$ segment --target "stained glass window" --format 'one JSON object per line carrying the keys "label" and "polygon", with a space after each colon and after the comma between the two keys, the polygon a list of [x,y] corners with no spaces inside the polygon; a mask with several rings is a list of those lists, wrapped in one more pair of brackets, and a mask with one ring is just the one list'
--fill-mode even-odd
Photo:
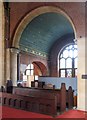
{"label": "stained glass window", "polygon": [[77,53],[78,55],[77,49],[77,45],[73,44],[71,45],[69,45],[65,47],[64,48],[61,52],[59,56],[59,77],[77,77]]}

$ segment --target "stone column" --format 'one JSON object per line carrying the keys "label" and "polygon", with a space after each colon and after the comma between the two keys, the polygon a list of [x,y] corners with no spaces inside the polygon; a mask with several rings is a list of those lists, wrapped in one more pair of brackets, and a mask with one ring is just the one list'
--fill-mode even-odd
{"label": "stone column", "polygon": [[5,85],[5,78],[4,71],[5,71],[4,67],[5,61],[4,63],[5,55],[4,57],[5,52],[4,54],[5,51],[4,46],[5,42],[4,44],[4,7],[2,2],[0,2],[0,86],[3,85]]}
{"label": "stone column", "polygon": [[11,53],[10,48],[7,48],[6,51],[6,81],[11,79],[11,77],[10,72],[11,74],[10,66],[11,62],[10,64],[10,55]]}
{"label": "stone column", "polygon": [[16,48],[11,48],[11,79],[13,83],[13,86],[17,86],[17,57],[18,55],[16,54],[19,54],[19,50]]}

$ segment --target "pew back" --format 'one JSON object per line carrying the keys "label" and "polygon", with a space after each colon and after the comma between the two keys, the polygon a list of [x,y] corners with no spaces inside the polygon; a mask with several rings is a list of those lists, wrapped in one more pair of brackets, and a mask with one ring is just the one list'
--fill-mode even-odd
{"label": "pew back", "polygon": [[48,96],[48,98],[43,96],[42,97],[34,96],[30,95],[32,96],[27,96],[14,94],[2,93],[0,91],[0,101],[2,105],[4,105],[15,108],[22,109],[34,112],[45,114],[47,114],[52,116],[56,116],[57,114],[56,105],[57,103],[56,96],[52,95],[50,95],[50,99]]}
{"label": "pew back", "polygon": [[65,111],[66,107],[66,91],[65,84],[63,84],[62,83],[61,88],[60,90],[50,89],[46,89],[32,88],[20,88],[14,87],[13,91],[15,91],[12,93],[16,94],[29,96],[33,95],[31,96],[36,96],[40,97],[45,96],[43,97],[47,98],[49,97],[49,99],[51,95],[52,95],[56,96],[57,100],[57,104],[56,108],[59,107],[60,107],[61,112],[62,111]]}

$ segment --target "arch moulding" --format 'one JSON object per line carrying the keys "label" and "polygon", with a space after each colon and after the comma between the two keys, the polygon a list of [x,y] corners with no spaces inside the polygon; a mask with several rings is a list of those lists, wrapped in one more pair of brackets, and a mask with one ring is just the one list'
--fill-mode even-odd
{"label": "arch moulding", "polygon": [[75,37],[76,39],[76,30],[74,25],[70,17],[63,11],[59,8],[58,7],[48,6],[43,6],[38,8],[37,8],[28,13],[22,20],[19,24],[14,34],[12,45],[12,47],[19,48],[19,41],[22,33],[28,24],[36,17],[40,15],[48,12],[52,12],[59,13],[67,18],[71,24],[74,31]]}

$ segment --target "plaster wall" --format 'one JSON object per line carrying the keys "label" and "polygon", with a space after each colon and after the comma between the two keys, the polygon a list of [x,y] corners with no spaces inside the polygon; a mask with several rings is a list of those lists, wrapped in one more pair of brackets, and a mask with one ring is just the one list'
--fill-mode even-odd
{"label": "plaster wall", "polygon": [[65,83],[66,84],[66,88],[68,91],[69,86],[72,86],[72,89],[76,91],[75,92],[77,91],[77,78],[65,78],[51,77],[39,77],[39,81],[42,81],[46,83],[47,84],[51,83],[51,84],[55,85],[56,90],[57,89],[60,89],[61,87],[61,83]]}
{"label": "plaster wall", "polygon": [[78,109],[80,110],[87,110],[87,109],[85,109],[86,107],[85,101],[86,101],[87,92],[84,90],[86,90],[85,85],[86,79],[82,79],[82,75],[85,75],[86,73],[85,69],[86,65],[85,67],[86,63],[85,59],[86,55],[85,51],[86,53],[85,49],[86,45],[85,42],[85,38],[80,38],[82,39],[78,39],[78,87],[77,85],[78,91],[78,100],[77,98],[78,102],[77,101],[78,105]]}

